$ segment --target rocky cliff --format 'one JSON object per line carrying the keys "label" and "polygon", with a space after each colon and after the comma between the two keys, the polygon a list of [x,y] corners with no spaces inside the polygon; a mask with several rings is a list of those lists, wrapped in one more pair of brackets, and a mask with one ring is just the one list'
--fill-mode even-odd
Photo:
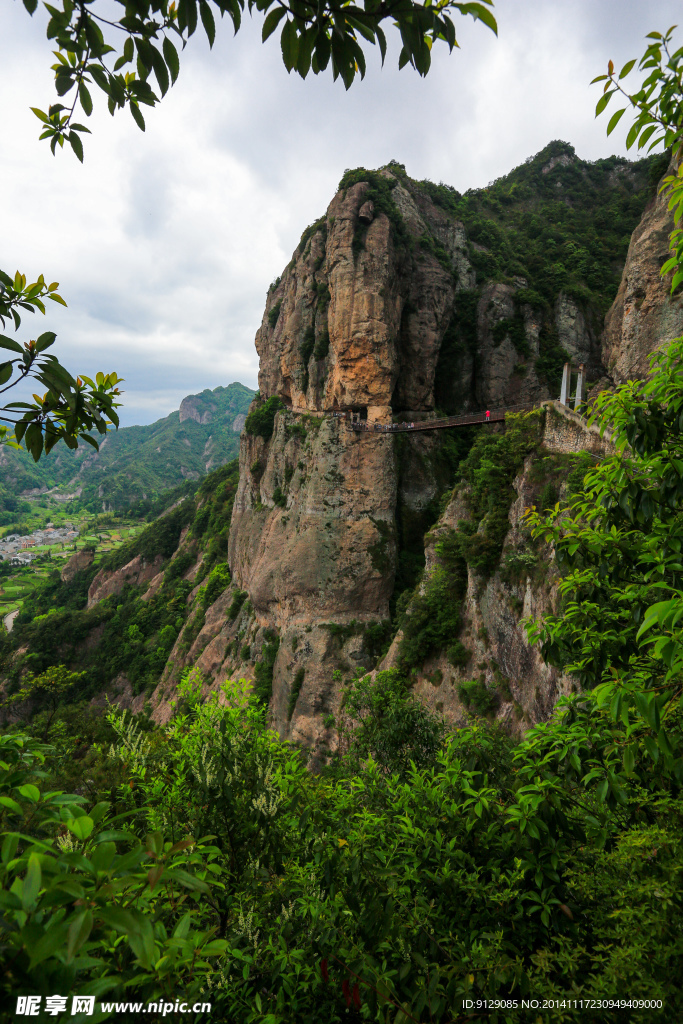
{"label": "rocky cliff", "polygon": [[[271,716],[281,735],[324,750],[335,741],[331,724],[340,696],[332,674],[374,665],[372,636],[388,636],[410,605],[412,590],[427,559],[416,597],[438,562],[433,549],[441,530],[456,530],[464,495],[444,500],[473,436],[357,434],[332,414],[348,410],[370,421],[429,419],[445,406],[448,412],[523,404],[536,406],[554,396],[558,366],[567,358],[586,364],[593,380],[602,375],[598,303],[576,285],[538,293],[531,273],[488,280],[481,261],[491,249],[473,241],[464,221],[443,205],[441,194],[409,179],[398,164],[377,172],[348,172],[324,216],[306,231],[288,267],[271,288],[256,343],[260,358],[259,393],[241,441],[239,486],[233,509],[229,548],[233,586],[247,593],[254,621],[241,629],[255,639],[264,631],[280,636],[273,666]],[[505,721],[524,724],[545,717],[568,680],[545,668],[525,640],[520,618],[552,607],[556,596],[546,558],[538,554],[536,574],[501,577],[499,568],[484,582],[470,569],[463,599],[460,645],[471,653],[467,663],[454,669],[442,650],[412,669],[418,691],[456,722],[469,712],[458,689],[467,673],[489,693],[500,691],[490,702]],[[521,516],[538,491],[538,461],[548,458],[549,435],[516,475],[501,561],[528,545]],[[565,153],[566,161],[546,161],[538,171],[554,188],[575,168],[576,158]],[[566,422],[560,432],[574,451],[601,444]],[[281,405],[267,431],[256,425],[278,399]],[[399,632],[383,665],[398,665],[401,639]],[[567,452],[556,452],[566,476],[574,464]],[[563,482],[556,467],[555,491],[561,493]],[[225,647],[231,633],[222,625]]]}
{"label": "rocky cliff", "polygon": [[676,297],[670,296],[670,277],[662,278],[660,269],[669,256],[669,236],[673,228],[673,216],[667,208],[667,197],[659,193],[649,205],[632,236],[618,294],[606,317],[603,339],[603,360],[611,380],[617,385],[631,379],[641,379],[648,375],[650,354],[663,343],[683,333],[683,296],[679,289]]}
{"label": "rocky cliff", "polygon": [[[151,534],[93,579],[78,630],[105,629],[98,677],[151,704],[156,721],[168,719],[181,675],[189,670],[207,689],[230,677],[250,678],[280,735],[305,745],[319,758],[334,748],[342,679],[380,666],[400,668],[423,699],[455,725],[478,713],[497,717],[514,731],[545,717],[572,680],[546,667],[526,641],[522,620],[558,607],[552,553],[532,541],[523,521],[528,506],[548,507],[568,493],[610,445],[579,417],[554,403],[564,361],[585,364],[589,381],[611,385],[601,358],[602,314],[618,296],[607,319],[606,348],[615,378],[640,371],[643,355],[679,316],[655,280],[665,222],[661,204],[650,204],[660,164],[618,160],[584,163],[565,143],[555,143],[506,177],[464,197],[446,186],[410,180],[401,165],[347,172],[324,217],[306,229],[288,267],[270,289],[256,343],[260,358],[259,391],[246,418],[215,408],[221,396],[209,391],[182,404],[182,428],[211,431],[243,428],[238,465],[215,472]],[[518,404],[538,411],[482,428],[426,432],[353,431],[341,411],[383,425]],[[220,452],[208,437],[202,456],[207,469]],[[628,249],[624,242],[646,213]],[[650,298],[638,306],[638,287]],[[96,638],[87,654],[94,665]]]}

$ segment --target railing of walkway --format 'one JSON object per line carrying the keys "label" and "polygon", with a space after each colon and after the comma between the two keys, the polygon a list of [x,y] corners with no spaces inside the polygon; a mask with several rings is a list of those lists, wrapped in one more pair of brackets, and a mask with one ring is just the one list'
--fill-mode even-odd
{"label": "railing of walkway", "polygon": [[[488,416],[485,411],[438,419],[399,423],[383,424],[365,421],[353,420],[349,424],[354,431],[379,433],[442,429],[465,426],[482,423],[504,421],[507,414],[529,411],[536,407],[532,404],[523,404],[495,410],[490,410]],[[343,413],[332,413],[333,416],[348,420],[348,416]]]}

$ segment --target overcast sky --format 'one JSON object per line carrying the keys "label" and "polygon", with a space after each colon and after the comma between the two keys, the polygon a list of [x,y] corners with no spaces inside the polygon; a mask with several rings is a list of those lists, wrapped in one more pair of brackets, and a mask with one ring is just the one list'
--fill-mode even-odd
{"label": "overcast sky", "polygon": [[480,186],[515,167],[555,138],[571,142],[580,157],[590,160],[625,152],[626,116],[611,138],[605,138],[606,120],[592,116],[599,92],[588,84],[613,59],[617,65],[642,53],[646,32],[668,28],[679,14],[679,0],[497,0],[498,38],[483,26],[457,16],[458,52],[434,49],[432,69],[424,81],[410,67],[398,72],[395,41],[383,71],[373,48],[368,48],[368,75],[348,92],[329,75],[302,80],[283,69],[277,36],[260,44],[261,14],[234,37],[227,22],[220,25],[214,51],[198,33],[184,52],[178,82],[156,110],[146,110],[147,132],[141,133],[126,110],[111,119],[97,91],[83,167],[66,151],[53,158],[28,107],[54,103],[50,50],[42,11],[30,19],[19,0],[2,0],[0,23],[1,195],[0,268],[59,281],[69,309],[53,306],[38,325],[27,315],[27,336],[49,327],[58,333],[59,353],[72,372],[114,369],[127,380],[122,424],[151,422],[176,408],[184,395],[236,381],[256,387],[258,362],[253,340],[263,312],[268,285],[286,266],[304,228],[324,212],[345,169],[400,160],[413,177],[445,181],[460,190]]}

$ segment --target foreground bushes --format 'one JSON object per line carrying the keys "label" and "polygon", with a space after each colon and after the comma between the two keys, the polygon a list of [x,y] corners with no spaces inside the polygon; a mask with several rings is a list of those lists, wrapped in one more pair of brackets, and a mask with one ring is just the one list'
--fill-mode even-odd
{"label": "foreground bushes", "polygon": [[[496,731],[478,725],[440,742],[438,723],[413,705],[395,673],[355,684],[346,707],[361,722],[346,756],[320,777],[309,774],[299,753],[267,730],[260,705],[241,684],[225,684],[222,698],[200,705],[198,694],[186,683],[180,712],[163,731],[145,732],[113,713],[109,718],[120,739],[112,756],[124,769],[125,778],[108,803],[49,792],[43,761],[47,749],[16,733],[2,738],[2,904],[6,927],[1,941],[6,995],[64,990],[150,999],[182,990],[190,998],[203,989],[224,1021],[452,1021],[465,998],[520,998],[541,992],[545,998],[662,998],[671,1019],[683,1009],[683,936],[680,931],[683,805],[677,783],[640,748],[620,804],[612,810],[589,771],[609,757],[615,740],[611,723],[595,702],[574,700],[517,748]],[[618,1012],[567,1009],[553,1020],[620,1020]],[[504,1021],[507,1015],[489,1011],[483,1021]],[[643,1010],[639,1020],[656,1020],[657,1013]]]}

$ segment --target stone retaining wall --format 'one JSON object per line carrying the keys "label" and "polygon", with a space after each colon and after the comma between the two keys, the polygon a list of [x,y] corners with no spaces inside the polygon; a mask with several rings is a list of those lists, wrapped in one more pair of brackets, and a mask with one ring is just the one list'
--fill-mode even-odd
{"label": "stone retaining wall", "polygon": [[578,453],[584,451],[602,457],[614,454],[616,450],[608,432],[602,437],[597,425],[591,425],[582,417],[556,400],[543,403],[546,413],[543,440],[543,445],[550,450],[565,453]]}

